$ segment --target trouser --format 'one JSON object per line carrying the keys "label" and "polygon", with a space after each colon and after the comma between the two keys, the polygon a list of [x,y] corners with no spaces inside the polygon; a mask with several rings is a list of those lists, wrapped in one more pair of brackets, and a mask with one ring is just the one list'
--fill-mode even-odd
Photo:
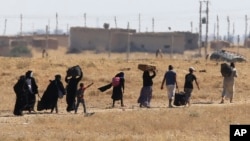
{"label": "trouser", "polygon": [[77,102],[75,109],[75,113],[77,113],[78,108],[80,104],[81,103],[82,103],[84,112],[85,114],[86,112],[85,100],[83,99],[78,99]]}

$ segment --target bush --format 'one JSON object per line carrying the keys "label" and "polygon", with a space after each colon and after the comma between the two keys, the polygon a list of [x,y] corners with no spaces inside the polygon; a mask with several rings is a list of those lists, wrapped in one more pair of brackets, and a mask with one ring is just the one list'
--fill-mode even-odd
{"label": "bush", "polygon": [[82,53],[80,52],[82,51],[77,48],[70,48],[67,52],[67,54],[71,54],[69,53],[75,54]]}
{"label": "bush", "polygon": [[31,57],[32,56],[31,51],[27,48],[29,47],[23,46],[19,46],[17,47],[13,47],[10,51],[9,56],[14,57],[28,56]]}

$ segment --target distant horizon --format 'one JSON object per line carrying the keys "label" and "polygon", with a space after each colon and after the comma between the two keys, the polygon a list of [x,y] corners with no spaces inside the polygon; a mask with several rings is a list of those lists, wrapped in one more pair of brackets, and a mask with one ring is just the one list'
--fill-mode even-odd
{"label": "distant horizon", "polygon": [[[95,28],[102,28],[104,23],[109,23],[111,28],[119,27],[120,28],[126,29],[129,22],[129,28],[134,29],[138,32],[174,32],[172,31],[188,32],[199,33],[199,20],[200,0],[194,0],[185,1],[181,0],[129,0],[120,0],[118,4],[116,0],[108,0],[104,1],[96,0],[75,0],[71,2],[67,0],[55,0],[51,1],[47,0],[40,1],[26,0],[10,0],[2,2],[0,6],[0,35],[17,35],[21,32],[33,32],[39,30],[45,30],[46,26],[50,27],[49,31],[51,32],[55,30],[57,25],[58,29],[66,33],[70,27],[80,26],[84,27],[85,26]],[[250,24],[247,18],[248,25],[246,30],[246,17],[247,13],[250,13],[250,1],[239,2],[236,0],[222,0],[218,1],[214,0],[209,0],[209,29],[208,34],[210,35],[217,34],[217,15],[219,18],[219,36],[227,36],[229,30],[230,35],[245,37],[245,31],[249,35]],[[202,2],[202,17],[205,17],[204,12],[206,8],[206,3]],[[205,25],[202,25],[202,35],[205,35]],[[8,21],[5,28],[5,18]],[[56,14],[58,14],[58,21],[56,21]],[[230,27],[228,20],[228,16],[230,21]],[[87,16],[85,20],[84,14]],[[172,30],[168,30],[170,26]]]}

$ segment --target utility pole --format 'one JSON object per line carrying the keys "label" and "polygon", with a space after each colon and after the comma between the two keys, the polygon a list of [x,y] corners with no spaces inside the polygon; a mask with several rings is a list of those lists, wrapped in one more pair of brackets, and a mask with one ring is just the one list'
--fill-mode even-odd
{"label": "utility pole", "polygon": [[48,47],[48,25],[46,25],[46,46],[45,50],[47,51]]}
{"label": "utility pole", "polygon": [[209,17],[209,8],[208,7],[209,1],[207,0],[206,3],[206,33],[205,46],[205,56],[207,56],[208,40],[208,31]]}
{"label": "utility pole", "polygon": [[69,33],[69,24],[67,24],[66,31],[67,36]]}
{"label": "utility pole", "polygon": [[139,20],[138,18],[139,22],[139,27],[138,31],[140,34],[141,24],[141,15],[139,13]]}
{"label": "utility pole", "polygon": [[247,37],[248,39],[247,34],[247,32],[248,28],[247,30],[248,26],[248,18],[246,14],[245,16],[245,33],[244,46],[247,47],[246,45]]}
{"label": "utility pole", "polygon": [[86,13],[84,13],[84,26],[86,29]]}
{"label": "utility pole", "polygon": [[3,35],[7,34],[6,33],[7,21],[7,19],[5,19],[4,28]]}
{"label": "utility pole", "polygon": [[108,54],[109,59],[111,55],[111,51],[112,39],[112,30],[109,30],[109,40],[108,53]]}
{"label": "utility pole", "polygon": [[216,34],[215,36],[216,32],[216,22],[214,25],[214,40],[216,40]]}
{"label": "utility pole", "polygon": [[239,55],[239,48],[240,36],[238,34],[237,38],[237,42],[238,48],[237,52]]}
{"label": "utility pole", "polygon": [[233,45],[234,45],[235,33],[235,23],[233,23],[233,27],[232,40]]}
{"label": "utility pole", "polygon": [[22,36],[22,23],[23,17],[21,13],[20,18],[20,36]]}
{"label": "utility pole", "polygon": [[191,20],[190,24],[191,28],[191,33],[193,33],[193,22]]}
{"label": "utility pole", "polygon": [[217,14],[217,40],[219,40],[219,18]]}
{"label": "utility pole", "polygon": [[199,21],[199,53],[198,51],[199,56],[201,56],[201,52],[202,42],[202,18],[201,14],[202,10],[202,1],[200,1],[200,5],[199,16],[200,14]]}
{"label": "utility pole", "polygon": [[115,28],[117,28],[117,20],[115,15],[114,20],[115,24]]}
{"label": "utility pole", "polygon": [[50,34],[50,18],[48,21],[48,34]]}
{"label": "utility pole", "polygon": [[32,33],[34,36],[34,23],[32,23]]}
{"label": "utility pole", "polygon": [[174,43],[174,33],[172,31],[171,36],[171,51],[170,58],[173,59],[173,55]]}
{"label": "utility pole", "polygon": [[128,31],[128,35],[127,46],[127,56],[126,54],[127,61],[128,63],[130,51],[130,36],[129,25],[129,21],[127,27]]}
{"label": "utility pole", "polygon": [[56,12],[56,30],[55,34],[58,34],[58,14]]}
{"label": "utility pole", "polygon": [[[208,40],[208,32],[209,16],[209,10],[208,3],[209,5],[209,0],[205,0],[201,1],[200,2],[200,21],[199,19],[200,23],[200,49],[202,45],[202,24],[206,24],[206,31],[205,42],[204,47],[205,45],[205,56],[207,56]],[[204,13],[207,15],[203,18],[201,18],[202,16],[201,17],[202,13],[202,6],[203,2],[206,4],[206,9]],[[201,55],[201,52],[199,48],[199,55]]]}
{"label": "utility pole", "polygon": [[229,16],[227,16],[228,28],[228,34],[227,37],[228,35],[227,39],[229,43],[230,41],[230,21]]}
{"label": "utility pole", "polygon": [[152,32],[154,32],[154,18],[152,18]]}

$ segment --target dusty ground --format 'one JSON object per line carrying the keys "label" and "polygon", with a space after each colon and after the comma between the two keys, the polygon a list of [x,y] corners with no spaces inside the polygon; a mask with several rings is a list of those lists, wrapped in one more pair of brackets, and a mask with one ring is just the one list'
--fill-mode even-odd
{"label": "dusty ground", "polygon": [[[86,52],[76,55],[65,55],[65,49],[61,48],[56,51],[50,50],[48,58],[41,58],[41,52],[33,51],[33,58],[8,58],[0,57],[1,92],[0,115],[0,140],[60,140],[98,140],[149,141],[153,140],[166,141],[180,140],[189,141],[208,141],[229,140],[229,124],[250,124],[250,117],[249,108],[250,104],[248,90],[249,92],[249,63],[235,63],[239,76],[236,80],[236,92],[234,103],[230,104],[227,100],[225,104],[219,104],[222,87],[222,78],[220,72],[220,62],[209,61],[202,58],[192,58],[197,52],[186,52],[185,55],[174,55],[174,59],[170,59],[169,55],[165,54],[163,58],[155,58],[154,54],[142,53],[136,53],[130,54],[130,59],[126,61],[126,54],[111,54],[110,58],[107,54],[96,54],[92,52]],[[65,75],[67,68],[74,65],[80,65],[85,73],[82,81],[86,84],[94,82],[94,85],[87,89],[85,98],[88,112],[95,114],[87,116],[81,113],[82,107],[79,108],[79,114],[66,113],[66,106],[65,97],[59,100],[59,114],[50,114],[49,111],[41,111],[30,114],[26,113],[21,117],[17,117],[12,115],[15,98],[12,87],[20,75],[25,73],[29,69],[33,69],[39,88],[39,93],[41,97],[48,84],[49,79],[53,79],[55,74]],[[195,72],[201,88],[199,91],[195,86],[192,98],[192,106],[188,108],[184,107],[172,108],[167,108],[167,101],[166,90],[161,90],[160,87],[163,76],[169,64],[174,66],[178,76],[178,81],[181,92],[183,89],[184,77],[189,67],[192,66],[199,70],[206,70],[206,72]],[[142,83],[142,72],[136,68],[139,63],[155,64],[157,68],[157,75],[154,79],[152,108],[148,109],[138,107],[137,101]],[[110,82],[111,78],[119,71],[125,71],[126,87],[124,95],[124,102],[126,106],[123,109],[118,101],[115,108],[110,108],[111,104],[111,91],[100,93],[97,88]],[[250,54],[248,49],[240,49],[241,53],[249,58]]]}

